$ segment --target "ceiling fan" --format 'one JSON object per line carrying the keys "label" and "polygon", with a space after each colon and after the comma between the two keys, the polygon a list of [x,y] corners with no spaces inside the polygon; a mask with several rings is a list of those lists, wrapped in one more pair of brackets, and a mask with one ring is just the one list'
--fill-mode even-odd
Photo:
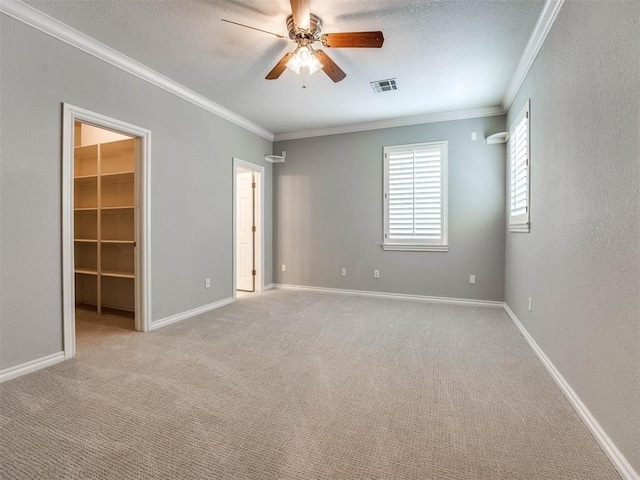
{"label": "ceiling fan", "polygon": [[[286,53],[275,66],[266,76],[266,80],[276,80],[288,68],[298,74],[305,67],[311,75],[321,69],[336,83],[344,79],[346,74],[328,55],[321,50],[317,50],[312,47],[312,43],[321,42],[324,47],[331,48],[381,48],[385,39],[381,31],[350,32],[327,34],[321,34],[322,28],[322,22],[321,18],[310,12],[310,0],[290,0],[292,13],[287,19],[286,23],[289,34],[288,38],[296,42],[297,46],[294,51]],[[250,28],[275,35],[283,39],[287,37],[223,19],[223,21]]]}

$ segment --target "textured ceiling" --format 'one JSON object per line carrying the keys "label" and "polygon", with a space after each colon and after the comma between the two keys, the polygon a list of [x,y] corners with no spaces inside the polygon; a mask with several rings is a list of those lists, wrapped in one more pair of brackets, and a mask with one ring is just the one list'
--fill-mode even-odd
{"label": "textured ceiling", "polygon": [[[289,0],[25,0],[28,4],[159,72],[274,133],[281,133],[386,119],[495,106],[499,105],[544,6],[545,0],[311,0],[311,11],[324,19],[323,33],[350,31],[382,30],[386,41],[381,49],[324,49],[347,74],[346,79],[336,85],[321,71],[306,79],[307,89],[302,89],[302,77],[287,70],[277,81],[263,79],[284,53],[294,49],[294,42],[222,22],[223,18],[281,34],[287,35],[285,21],[290,12]],[[400,90],[381,94],[374,93],[368,82],[396,77]]]}

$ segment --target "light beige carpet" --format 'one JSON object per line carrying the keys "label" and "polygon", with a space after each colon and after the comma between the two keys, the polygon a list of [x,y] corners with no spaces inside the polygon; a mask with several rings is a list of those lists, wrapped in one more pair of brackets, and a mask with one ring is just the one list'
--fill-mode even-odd
{"label": "light beige carpet", "polygon": [[289,291],[274,291],[242,298],[234,304],[147,334],[131,332],[131,321],[105,315],[100,325],[86,312],[79,319],[77,358],[0,385],[0,479],[315,479],[615,479],[619,476],[518,332],[501,309],[431,304],[425,302]]}

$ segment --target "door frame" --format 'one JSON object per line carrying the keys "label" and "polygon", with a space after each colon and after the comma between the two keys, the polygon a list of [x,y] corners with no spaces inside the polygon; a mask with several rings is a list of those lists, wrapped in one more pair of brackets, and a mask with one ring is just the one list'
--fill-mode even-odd
{"label": "door frame", "polygon": [[150,328],[150,240],[150,173],[151,131],[83,108],[64,103],[63,109],[62,156],[62,267],[63,295],[63,335],[65,360],[74,357],[76,353],[75,313],[74,234],[74,161],[75,131],[74,126],[76,121],[131,136],[136,138],[136,184],[137,204],[136,233],[135,318],[135,331],[147,332]]}
{"label": "door frame", "polygon": [[254,213],[257,220],[257,229],[254,248],[256,255],[256,259],[255,266],[257,273],[255,280],[255,292],[259,292],[264,290],[265,270],[265,193],[264,182],[266,169],[263,166],[234,157],[233,162],[232,173],[233,177],[232,200],[232,285],[233,299],[237,299],[236,251],[237,229],[237,182],[236,167],[241,167],[256,173],[256,189],[257,209]]}

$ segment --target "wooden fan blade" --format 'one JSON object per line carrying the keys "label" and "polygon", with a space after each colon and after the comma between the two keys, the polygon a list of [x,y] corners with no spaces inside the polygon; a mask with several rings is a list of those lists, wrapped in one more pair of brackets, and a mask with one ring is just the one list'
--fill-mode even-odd
{"label": "wooden fan blade", "polygon": [[322,70],[336,83],[341,81],[346,77],[346,73],[327,55],[321,50],[314,51],[316,56],[322,65]]}
{"label": "wooden fan blade", "polygon": [[379,31],[370,31],[366,32],[351,32],[328,34],[323,34],[321,37],[322,44],[326,47],[333,48],[381,48],[384,42],[383,32]]}
{"label": "wooden fan blade", "polygon": [[310,0],[290,0],[292,11],[292,15],[294,20],[294,24],[297,28],[307,30],[310,28]]}
{"label": "wooden fan blade", "polygon": [[285,54],[282,58],[268,74],[265,78],[268,80],[274,80],[280,77],[283,72],[285,71],[287,62],[293,57],[294,53],[290,52]]}

